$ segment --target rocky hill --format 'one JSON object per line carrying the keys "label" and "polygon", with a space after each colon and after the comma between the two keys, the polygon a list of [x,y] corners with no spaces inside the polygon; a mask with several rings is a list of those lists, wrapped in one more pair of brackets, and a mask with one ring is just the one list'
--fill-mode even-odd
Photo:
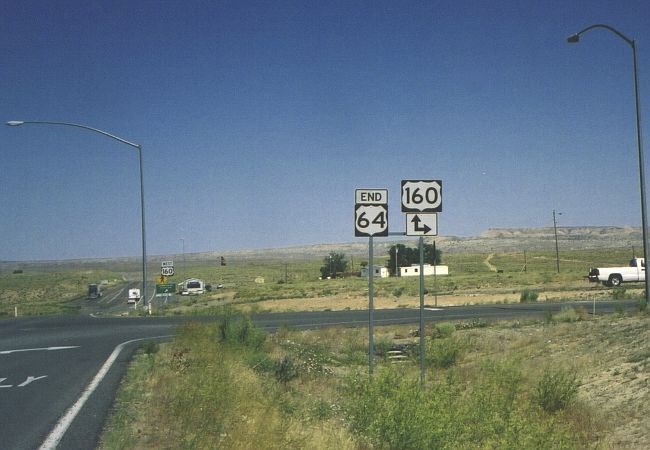
{"label": "rocky hill", "polygon": [[[477,236],[468,237],[450,236],[439,236],[434,239],[440,249],[447,253],[462,252],[482,253],[496,251],[500,252],[530,250],[551,250],[555,248],[555,236],[553,227],[545,228],[498,228],[490,229]],[[626,247],[642,247],[641,228],[604,226],[587,226],[583,227],[557,227],[558,244],[565,250]],[[368,252],[368,239],[360,238],[353,242],[309,245],[274,249],[261,249],[232,252],[210,252],[191,255],[194,259],[215,259],[221,255],[237,259],[275,259],[290,260],[323,257],[332,252],[341,252],[351,256],[366,257]],[[397,240],[393,238],[375,238],[374,243],[375,255],[386,255],[390,246],[400,243],[413,247],[417,246],[417,238],[405,238]],[[433,238],[426,241],[431,243]]]}
{"label": "rocky hill", "polygon": [[[464,252],[476,253],[533,250],[551,250],[555,248],[555,238],[553,226],[544,228],[493,228],[473,237],[437,236],[434,241],[444,253]],[[222,255],[230,262],[249,260],[274,260],[291,261],[325,257],[331,252],[344,253],[349,256],[363,258],[368,256],[368,239],[359,238],[353,242],[306,245],[282,248],[256,249],[232,251],[222,251],[218,250],[185,254],[186,261],[218,261]],[[557,227],[558,243],[563,250],[578,249],[642,247],[641,229],[630,227],[598,226],[586,226],[582,227]],[[18,262],[0,261],[0,273],[5,273],[22,268],[29,268],[33,270],[42,270],[54,268],[75,267],[96,268],[122,266],[137,271],[139,262],[137,257],[130,258],[110,258],[79,260]],[[413,247],[417,246],[417,238],[375,238],[374,250],[376,255],[386,255],[390,246],[400,243]],[[166,259],[181,260],[182,255],[150,255],[150,264]],[[434,239],[426,239],[430,242]]]}
{"label": "rocky hill", "polygon": [[[553,249],[555,245],[555,235],[553,226],[544,228],[516,228],[506,229],[500,228],[490,229],[475,237],[453,239],[449,241],[452,246],[457,248],[461,251],[485,251],[491,249],[497,251],[506,251],[528,249]],[[642,234],[640,228],[628,227],[600,226],[585,226],[581,227],[557,227],[557,234],[558,243],[564,250],[579,249],[610,248],[635,246],[640,248],[642,244]]]}

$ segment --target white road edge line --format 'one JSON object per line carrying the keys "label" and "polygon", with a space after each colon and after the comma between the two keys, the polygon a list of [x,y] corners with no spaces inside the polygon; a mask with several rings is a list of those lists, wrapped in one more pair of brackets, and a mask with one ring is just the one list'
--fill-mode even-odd
{"label": "white road edge line", "polygon": [[102,381],[125,346],[131,343],[139,341],[166,338],[171,337],[171,334],[166,336],[160,336],[135,339],[123,342],[117,346],[79,398],[72,407],[71,406],[60,419],[54,428],[47,437],[39,448],[39,450],[54,450],[57,446],[73,421],[88,399]]}
{"label": "white road edge line", "polygon": [[52,351],[78,348],[81,346],[60,346],[58,347],[50,347],[36,348],[20,349],[8,350],[0,351],[0,355],[7,354],[22,352],[39,351]]}

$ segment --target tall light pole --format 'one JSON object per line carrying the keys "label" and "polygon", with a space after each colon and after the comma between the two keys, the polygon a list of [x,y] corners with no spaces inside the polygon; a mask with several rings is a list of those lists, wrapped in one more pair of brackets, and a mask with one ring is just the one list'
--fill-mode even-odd
{"label": "tall light pole", "polygon": [[[645,192],[644,158],[643,154],[642,141],[640,118],[640,104],[636,45],[634,40],[629,38],[611,26],[603,24],[594,24],[568,37],[567,40],[570,43],[578,43],[581,35],[595,28],[601,28],[609,31],[617,36],[627,43],[632,48],[636,114],[636,123],[639,171],[641,207],[642,231],[644,258],[648,259],[647,222]],[[645,305],[648,305],[650,298],[650,276],[645,276]]]}
{"label": "tall light pole", "polygon": [[140,179],[140,191],[142,250],[142,275],[143,297],[148,305],[149,313],[151,313],[151,305],[147,300],[147,292],[146,283],[147,279],[146,262],[146,244],[145,221],[144,192],[143,175],[142,146],[96,128],[74,123],[50,121],[9,121],[5,123],[9,126],[20,126],[26,124],[51,125],[56,125],[80,128],[98,133],[135,148],[138,150]]}
{"label": "tall light pole", "polygon": [[[556,257],[556,261],[557,273],[560,273],[559,258],[559,249],[558,244],[557,227],[556,216],[556,212],[557,211],[553,210],[553,217],[554,231],[555,241]],[[559,216],[563,213],[558,213]]]}
{"label": "tall light pole", "polygon": [[186,270],[185,251],[185,240],[184,238],[180,238],[180,240],[182,243],[182,247],[183,265],[183,276],[185,276]]}

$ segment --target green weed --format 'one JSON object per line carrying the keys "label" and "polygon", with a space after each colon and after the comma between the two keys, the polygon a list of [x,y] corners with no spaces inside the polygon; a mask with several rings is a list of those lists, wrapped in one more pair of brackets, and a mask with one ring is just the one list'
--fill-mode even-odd
{"label": "green weed", "polygon": [[574,371],[563,369],[551,369],[547,368],[538,383],[535,396],[536,403],[547,412],[553,412],[564,409],[574,401],[577,395],[580,383]]}
{"label": "green weed", "polygon": [[560,322],[568,322],[568,323],[580,321],[583,318],[581,314],[579,314],[577,310],[571,307],[566,307],[566,306],[561,309],[560,313],[553,316],[553,321]]}
{"label": "green weed", "polygon": [[402,296],[406,289],[404,286],[400,286],[393,289],[392,294],[394,297],[398,298]]}
{"label": "green weed", "polygon": [[465,346],[459,342],[460,341],[451,337],[437,339],[427,340],[426,347],[426,359],[429,365],[438,368],[448,368],[454,365],[461,357]]}
{"label": "green weed", "polygon": [[276,379],[280,382],[286,385],[290,381],[298,377],[299,375],[299,371],[298,367],[294,361],[289,357],[285,356],[274,364],[274,370],[273,372]]}
{"label": "green weed", "polygon": [[456,330],[456,326],[451,323],[442,322],[444,323],[438,323],[434,325],[433,329],[431,334],[432,338],[447,338],[451,336]]}
{"label": "green weed", "polygon": [[141,347],[143,352],[148,355],[152,355],[158,352],[159,350],[159,344],[155,341],[152,340],[148,340],[143,343]]}
{"label": "green weed", "polygon": [[468,385],[457,377],[451,376],[422,388],[416,377],[406,377],[391,368],[384,369],[371,381],[361,376],[352,377],[347,384],[346,416],[352,432],[365,438],[369,446],[391,449],[476,448],[528,448],[543,449],[574,448],[579,446],[578,437],[574,437],[567,426],[521,405],[523,376],[517,366],[510,363],[491,363],[484,365],[479,376]]}

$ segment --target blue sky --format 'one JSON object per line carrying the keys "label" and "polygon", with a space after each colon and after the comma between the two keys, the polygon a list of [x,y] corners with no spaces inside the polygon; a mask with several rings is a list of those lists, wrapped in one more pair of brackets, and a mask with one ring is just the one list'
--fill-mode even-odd
{"label": "blue sky", "polygon": [[[3,43],[0,85],[1,120],[47,120],[79,123],[105,130],[143,146],[148,254],[181,253],[181,237],[188,252],[261,248],[354,241],[354,192],[356,188],[388,188],[390,231],[404,231],[399,194],[401,179],[442,179],[444,188],[443,209],[438,222],[440,235],[472,236],[492,227],[551,227],[553,209],[562,212],[558,225],[640,225],[638,169],[631,48],[611,33],[597,29],[584,36],[579,44],[567,45],[565,37],[595,23],[607,23],[637,41],[644,136],[650,120],[650,11],[645,1],[166,1],[38,1],[0,2],[0,31]],[[66,127],[26,125],[0,128],[0,151],[3,169],[0,185],[0,260],[18,260],[140,255],[140,214],[137,150],[88,131]]]}

